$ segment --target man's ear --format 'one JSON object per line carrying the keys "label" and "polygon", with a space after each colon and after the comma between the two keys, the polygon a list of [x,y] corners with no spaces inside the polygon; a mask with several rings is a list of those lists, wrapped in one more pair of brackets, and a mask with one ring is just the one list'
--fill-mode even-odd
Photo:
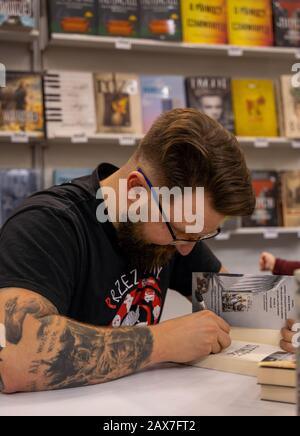
{"label": "man's ear", "polygon": [[145,187],[145,181],[143,177],[138,171],[135,171],[130,173],[127,179],[127,188],[129,192],[131,189],[141,187]]}

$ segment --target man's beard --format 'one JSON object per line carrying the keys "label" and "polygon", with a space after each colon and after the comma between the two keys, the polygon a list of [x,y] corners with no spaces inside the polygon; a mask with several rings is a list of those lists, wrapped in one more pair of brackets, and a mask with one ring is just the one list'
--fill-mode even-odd
{"label": "man's beard", "polygon": [[172,246],[162,246],[146,243],[143,237],[143,223],[134,223],[128,222],[126,223],[120,223],[118,227],[118,237],[120,246],[126,255],[127,261],[129,265],[142,271],[148,271],[150,272],[159,267],[163,267],[168,265],[176,253],[176,248]]}

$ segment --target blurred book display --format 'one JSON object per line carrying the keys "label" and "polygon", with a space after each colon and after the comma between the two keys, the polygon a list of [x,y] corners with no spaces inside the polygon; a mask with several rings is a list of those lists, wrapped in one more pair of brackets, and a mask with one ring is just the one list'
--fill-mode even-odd
{"label": "blurred book display", "polygon": [[8,72],[6,76],[6,88],[0,88],[0,132],[5,132],[9,134],[21,132],[39,137],[44,136],[44,121],[43,106],[42,83],[42,78],[39,74],[27,73],[16,73]]}
{"label": "blurred book display", "polygon": [[272,4],[270,0],[227,0],[228,16],[228,21],[229,43],[233,45],[248,46],[272,46],[273,44]]}
{"label": "blurred book display", "polygon": [[276,227],[281,225],[280,179],[280,177],[278,173],[274,171],[253,171],[252,174],[253,187],[256,195],[256,208],[254,214],[250,217],[244,217],[242,220],[243,227]]}
{"label": "blurred book display", "polygon": [[233,99],[236,133],[239,136],[270,137],[274,137],[278,136],[278,127],[276,101],[274,82],[272,80],[246,79],[233,79],[232,83],[233,91]]}
{"label": "blurred book display", "polygon": [[99,35],[108,36],[133,37],[137,37],[139,33],[139,19],[138,0],[124,0],[121,2],[118,0],[98,0],[98,31]]}
{"label": "blurred book display", "polygon": [[159,1],[155,0],[139,0],[139,4],[140,10],[139,9],[140,25],[140,37],[144,38],[164,40],[175,41],[182,41],[181,9],[180,0],[163,0]]}
{"label": "blurred book display", "polygon": [[281,78],[281,84],[282,106],[284,125],[284,133],[286,137],[296,139],[300,138],[300,87],[294,87],[292,81],[292,75],[283,75]]}
{"label": "blurred book display", "polygon": [[300,47],[300,2],[293,0],[273,0],[274,27],[275,35],[275,42],[277,46],[296,47]]}
{"label": "blurred book display", "polygon": [[33,0],[0,0],[0,29],[7,30],[32,30],[36,25],[34,13],[34,5]]}
{"label": "blurred book display", "polygon": [[161,114],[176,108],[186,108],[186,100],[184,82],[184,78],[180,76],[141,76],[142,109],[143,117],[143,130],[146,134],[154,122]]}
{"label": "blurred book display", "polygon": [[68,33],[89,34],[96,35],[97,19],[97,13],[96,2],[93,0],[50,0],[48,4],[50,20],[50,28],[53,33]]}
{"label": "blurred book display", "polygon": [[40,189],[41,185],[40,173],[36,170],[22,169],[13,169],[9,170],[0,170],[0,225],[3,225],[17,207],[19,207],[27,197]]}
{"label": "blurred book display", "polygon": [[58,136],[71,137],[77,134],[85,134],[87,137],[94,134],[97,130],[96,121],[96,113],[93,74],[67,71],[62,72],[54,71],[48,71],[44,77],[45,116],[46,120],[47,135],[50,139]]}
{"label": "blurred book display", "polygon": [[185,42],[193,43],[216,44],[227,44],[227,25],[226,4],[226,0],[207,0],[203,1],[195,0],[181,0],[183,31],[183,38]]}
{"label": "blurred book display", "polygon": [[103,73],[95,74],[95,78],[97,109],[98,131],[106,133],[123,133],[127,134],[142,133],[142,121],[140,87],[139,77],[133,74]]}
{"label": "blurred book display", "polygon": [[53,172],[53,181],[54,185],[60,185],[69,183],[74,180],[85,176],[91,175],[93,170],[88,168],[67,168],[63,169],[58,169]]}
{"label": "blurred book display", "polygon": [[204,77],[193,77],[186,79],[187,96],[188,106],[199,110],[220,123],[228,130],[232,132],[234,131],[234,123],[231,92],[231,79],[224,77]]}
{"label": "blurred book display", "polygon": [[282,176],[282,190],[283,214],[283,218],[284,226],[289,227],[296,227],[300,226],[300,171],[290,171],[288,172],[284,172]]}

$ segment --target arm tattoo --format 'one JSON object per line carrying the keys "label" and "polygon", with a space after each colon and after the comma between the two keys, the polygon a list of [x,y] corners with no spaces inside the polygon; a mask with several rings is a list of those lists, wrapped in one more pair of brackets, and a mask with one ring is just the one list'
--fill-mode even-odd
{"label": "arm tattoo", "polygon": [[23,326],[26,316],[30,315],[37,319],[52,314],[57,314],[57,312],[53,305],[45,299],[39,296],[36,298],[32,298],[26,299],[18,297],[12,298],[7,301],[5,305],[5,317],[4,324],[5,322],[7,341],[10,343],[16,345],[19,343],[22,338]]}
{"label": "arm tattoo", "polygon": [[[55,354],[51,357],[33,362],[31,373],[35,374],[42,371],[42,377],[47,383],[46,389],[60,389],[71,388],[101,383],[128,375],[145,367],[151,356],[153,349],[153,340],[151,331],[147,328],[118,329],[114,330],[94,328],[71,321],[63,319],[64,326],[59,335]],[[48,323],[44,328],[44,335],[48,336],[53,329],[52,325]]]}

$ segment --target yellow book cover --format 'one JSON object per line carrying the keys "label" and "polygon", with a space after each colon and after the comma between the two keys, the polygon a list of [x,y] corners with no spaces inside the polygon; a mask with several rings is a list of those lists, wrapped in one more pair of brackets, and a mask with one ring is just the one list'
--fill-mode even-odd
{"label": "yellow book cover", "polygon": [[273,46],[273,30],[272,11],[271,0],[228,0],[227,8],[228,10],[228,22],[229,44],[244,46]]}
{"label": "yellow book cover", "polygon": [[227,25],[226,0],[184,0],[181,2],[182,6],[183,38],[184,42],[210,44],[225,44],[228,42],[227,33]]}
{"label": "yellow book cover", "polygon": [[239,136],[262,137],[273,137],[278,136],[278,128],[276,104],[274,81],[270,80],[233,79],[232,83],[234,114],[235,114],[236,134]]}

